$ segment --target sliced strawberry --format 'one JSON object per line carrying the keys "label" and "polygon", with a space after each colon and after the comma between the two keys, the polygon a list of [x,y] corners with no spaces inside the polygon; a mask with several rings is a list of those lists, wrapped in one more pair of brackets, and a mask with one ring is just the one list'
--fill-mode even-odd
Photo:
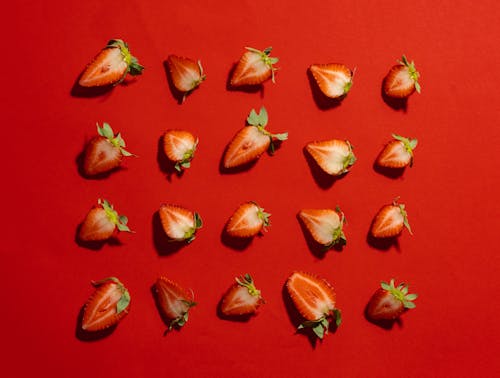
{"label": "sliced strawberry", "polygon": [[288,133],[272,134],[265,129],[268,122],[268,115],[265,108],[262,106],[258,115],[253,108],[247,119],[248,126],[241,129],[232,139],[226,150],[223,160],[223,164],[226,169],[232,168],[246,164],[256,160],[267,150],[274,152],[273,140],[285,141],[288,137]]}
{"label": "sliced strawberry", "polygon": [[141,74],[144,67],[140,65],[137,59],[131,55],[128,46],[124,41],[119,39],[115,40],[110,40],[104,49],[103,48],[90,64],[86,68],[79,81],[79,85],[83,87],[91,87],[111,85],[115,85],[123,81],[128,73],[134,76]]}
{"label": "sliced strawberry", "polygon": [[164,277],[157,278],[157,280],[154,287],[158,306],[164,319],[168,321],[168,331],[175,327],[179,328],[185,325],[188,320],[190,308],[196,305],[197,303],[193,301],[193,293],[186,290],[176,283]]}
{"label": "sliced strawberry", "polygon": [[412,232],[407,217],[407,213],[405,209],[405,205],[397,203],[398,198],[396,198],[392,204],[383,206],[374,218],[371,228],[371,235],[376,238],[390,238],[398,236],[402,231],[405,226],[412,235]]}
{"label": "sliced strawberry", "polygon": [[84,306],[82,322],[81,326],[83,330],[92,332],[102,330],[114,326],[124,318],[129,313],[131,297],[128,291],[122,283],[116,277],[112,277],[91,283],[97,288]]}
{"label": "sliced strawberry", "polygon": [[389,168],[403,168],[407,166],[412,166],[413,160],[413,150],[417,147],[418,140],[407,138],[394,134],[392,134],[394,140],[391,141],[386,145],[377,158],[376,162],[378,166]]}
{"label": "sliced strawberry", "polygon": [[311,142],[306,145],[306,150],[313,158],[322,170],[331,175],[337,176],[348,172],[348,168],[354,164],[356,160],[351,144],[347,141],[333,139],[331,140]]}
{"label": "sliced strawberry", "polygon": [[402,283],[395,288],[395,280],[391,278],[390,283],[381,282],[381,288],[377,289],[369,301],[366,312],[367,316],[372,320],[394,320],[400,317],[402,313],[408,309],[412,309],[417,306],[412,302],[419,296],[416,294],[408,294],[408,285]]}
{"label": "sliced strawberry", "polygon": [[110,238],[114,234],[116,229],[120,231],[132,232],[127,225],[129,219],[124,215],[120,215],[114,210],[112,205],[106,199],[99,199],[97,206],[95,206],[89,211],[80,227],[78,235],[79,239],[86,242],[91,241],[104,241]]}
{"label": "sliced strawberry", "polygon": [[304,272],[294,272],[288,279],[286,285],[287,290],[296,308],[305,320],[298,328],[300,329],[307,328],[312,328],[313,331],[321,340],[329,329],[331,320],[335,321],[337,328],[341,322],[341,315],[340,310],[335,307],[336,303],[336,294],[332,286],[324,279],[312,274]]}
{"label": "sliced strawberry", "polygon": [[344,213],[337,206],[335,210],[327,209],[304,209],[299,212],[299,217],[306,227],[314,240],[327,248],[330,248],[336,245],[342,245],[346,244],[346,238],[343,231],[343,226],[345,223],[345,218]]}
{"label": "sliced strawberry", "polygon": [[243,275],[245,276],[235,278],[236,283],[234,283],[224,295],[222,299],[220,308],[222,313],[227,316],[237,316],[254,314],[260,306],[260,305],[264,303],[260,290],[256,289],[252,277],[248,274]]}
{"label": "sliced strawberry", "polygon": [[352,87],[353,72],[346,66],[342,64],[331,63],[329,64],[312,64],[309,68],[316,82],[324,95],[330,98],[339,98],[346,95]]}
{"label": "sliced strawberry", "polygon": [[168,158],[170,160],[175,163],[175,169],[179,172],[190,167],[193,158],[198,144],[198,139],[194,135],[187,131],[181,130],[167,130],[163,139],[163,146],[165,154]]}
{"label": "sliced strawberry", "polygon": [[167,60],[168,65],[173,84],[180,92],[184,93],[183,100],[184,101],[187,95],[201,84],[206,78],[203,72],[203,69],[199,60],[196,62],[188,58],[178,56],[174,55],[170,55]]}
{"label": "sliced strawberry", "polygon": [[271,224],[269,218],[271,214],[267,213],[255,202],[251,201],[246,203],[241,204],[228,221],[226,227],[227,234],[233,237],[240,237],[245,238],[252,237],[264,230]]}
{"label": "sliced strawberry", "polygon": [[169,239],[173,241],[184,241],[188,243],[194,240],[197,229],[202,228],[202,220],[198,213],[189,210],[176,205],[162,204],[159,210],[160,219],[164,230]]}
{"label": "sliced strawberry", "polygon": [[262,51],[252,48],[246,47],[246,52],[242,55],[233,72],[230,82],[231,86],[236,87],[246,85],[256,85],[260,84],[272,77],[273,84],[275,81],[274,73],[278,69],[272,66],[277,63],[279,59],[275,57],[269,57],[273,47],[268,47]]}
{"label": "sliced strawberry", "polygon": [[404,55],[398,65],[393,66],[384,79],[383,88],[385,95],[395,98],[407,98],[416,90],[418,94],[422,91],[418,80],[420,76],[419,72],[416,69],[413,61],[410,63]]}

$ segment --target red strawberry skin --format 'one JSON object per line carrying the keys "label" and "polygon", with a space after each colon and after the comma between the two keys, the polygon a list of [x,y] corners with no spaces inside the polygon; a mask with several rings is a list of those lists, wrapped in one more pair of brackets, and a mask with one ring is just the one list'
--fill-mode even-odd
{"label": "red strawberry skin", "polygon": [[412,165],[413,161],[413,150],[417,146],[418,140],[402,137],[393,133],[394,139],[387,143],[386,145],[377,157],[376,163],[379,167],[399,169]]}
{"label": "red strawberry skin", "polygon": [[392,98],[404,99],[407,98],[416,91],[420,94],[420,85],[418,82],[420,75],[415,67],[414,62],[409,62],[403,54],[402,60],[398,64],[392,67],[384,79],[383,86],[383,90],[385,95]]}
{"label": "red strawberry skin", "polygon": [[366,309],[366,315],[371,320],[378,321],[380,320],[385,321],[398,319],[406,310],[415,308],[416,307],[413,301],[418,297],[417,294],[408,294],[408,286],[403,283],[396,287],[394,279],[392,279],[389,283],[381,282],[381,287],[377,289],[370,299]]}
{"label": "red strawberry skin", "polygon": [[165,277],[159,277],[154,286],[157,302],[162,316],[168,323],[170,331],[174,327],[180,327],[184,326],[188,319],[189,309],[197,304],[193,300],[193,293],[188,291],[175,282]]}
{"label": "red strawberry skin", "polygon": [[309,67],[309,69],[323,94],[330,98],[337,99],[346,95],[350,90],[352,86],[352,71],[346,66],[342,64],[331,63],[329,64],[314,64]]}
{"label": "red strawberry skin", "polygon": [[248,202],[240,205],[228,221],[226,225],[226,232],[229,236],[234,237],[246,238],[255,236],[265,229],[270,224],[269,219],[270,214],[264,212],[264,209],[254,202]]}
{"label": "red strawberry skin", "polygon": [[189,92],[197,88],[206,77],[203,73],[200,61],[196,62],[191,59],[174,55],[170,55],[167,60],[167,62],[173,83],[177,90],[184,93]]}
{"label": "red strawberry skin", "polygon": [[264,302],[259,290],[255,288],[251,276],[247,274],[247,275],[235,279],[236,281],[228,290],[224,295],[222,299],[220,309],[223,315],[231,317],[232,316],[242,316],[255,314],[257,310]]}
{"label": "red strawberry skin", "polygon": [[257,85],[261,84],[270,78],[271,78],[274,83],[274,72],[277,70],[272,65],[278,62],[278,58],[273,58],[269,56],[272,49],[270,46],[262,51],[252,48],[246,47],[247,51],[242,55],[235,68],[231,77],[230,82],[231,86],[235,87],[249,85]]}
{"label": "red strawberry skin", "polygon": [[170,240],[177,241],[184,241],[188,243],[195,239],[195,235],[198,228],[202,227],[202,221],[198,214],[182,207],[176,205],[166,204],[162,204],[159,210],[159,214],[163,229]]}
{"label": "red strawberry skin", "polygon": [[233,138],[228,146],[223,159],[223,166],[228,169],[247,164],[258,159],[270,146],[271,141],[270,137],[261,132],[257,127],[247,126],[238,131],[238,132]]}
{"label": "red strawberry skin", "polygon": [[406,212],[403,204],[398,204],[394,201],[393,204],[383,206],[374,218],[370,232],[373,237],[378,238],[391,238],[399,236],[404,228],[405,226],[411,234],[411,229],[408,222]]}
{"label": "red strawberry skin", "polygon": [[179,171],[190,167],[190,163],[194,156],[198,143],[198,139],[190,132],[183,130],[167,130],[164,135],[163,140],[163,146],[164,152],[168,159],[174,163],[175,163],[175,168]]}
{"label": "red strawberry skin", "polygon": [[123,157],[119,147],[114,146],[108,139],[102,136],[94,136],[88,143],[85,149],[83,163],[83,170],[85,175],[89,176],[93,176],[105,173],[113,170],[119,167],[121,164]]}
{"label": "red strawberry skin", "polygon": [[89,211],[84,220],[80,228],[79,233],[79,239],[82,241],[103,241],[109,239],[115,233],[116,225],[111,221],[103,208],[99,206],[95,206]]}

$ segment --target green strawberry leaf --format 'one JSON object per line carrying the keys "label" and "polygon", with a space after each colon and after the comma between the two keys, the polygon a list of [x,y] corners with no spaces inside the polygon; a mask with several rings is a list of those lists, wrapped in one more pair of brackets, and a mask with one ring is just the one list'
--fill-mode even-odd
{"label": "green strawberry leaf", "polygon": [[127,289],[126,289],[122,286],[121,288],[123,292],[123,293],[116,306],[116,310],[117,314],[119,314],[126,309],[129,305],[131,300],[130,295]]}

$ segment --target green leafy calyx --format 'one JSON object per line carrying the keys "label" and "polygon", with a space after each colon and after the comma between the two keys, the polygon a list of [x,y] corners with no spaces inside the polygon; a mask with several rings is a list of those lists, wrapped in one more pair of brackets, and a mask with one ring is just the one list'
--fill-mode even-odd
{"label": "green leafy calyx", "polygon": [[270,57],[270,54],[272,50],[272,47],[268,47],[261,51],[257,49],[249,47],[246,47],[247,50],[254,53],[259,54],[263,62],[271,69],[272,81],[274,84],[275,82],[275,74],[274,74],[277,69],[272,65],[278,63],[279,59],[280,58],[274,57]]}
{"label": "green leafy calyx", "polygon": [[381,281],[381,288],[387,291],[397,300],[403,303],[404,308],[411,309],[415,308],[417,306],[412,302],[419,296],[416,294],[408,294],[408,286],[404,283],[399,284],[396,288],[395,284],[395,280],[391,279],[389,283]]}
{"label": "green leafy calyx", "polygon": [[411,157],[410,164],[411,167],[413,163],[413,150],[417,147],[418,141],[417,139],[411,138],[402,137],[402,136],[395,134],[391,134],[394,139],[399,141],[403,143],[405,149]]}
{"label": "green leafy calyx", "polygon": [[240,277],[236,277],[235,280],[240,286],[247,288],[248,291],[250,295],[261,298],[261,291],[256,288],[252,278],[248,273],[243,276]]}
{"label": "green leafy calyx", "polygon": [[330,325],[331,320],[334,320],[336,327],[340,327],[342,319],[341,318],[341,312],[339,309],[335,309],[330,313],[317,320],[311,321],[307,320],[300,324],[297,329],[300,330],[300,329],[311,328],[314,333],[321,341],[328,332]]}
{"label": "green leafy calyx", "polygon": [[108,41],[106,48],[119,48],[121,52],[123,59],[127,65],[127,69],[124,74],[120,80],[117,84],[121,82],[125,79],[125,76],[129,73],[134,76],[142,74],[144,67],[140,65],[137,58],[131,55],[129,48],[127,43],[120,39],[115,39]]}
{"label": "green leafy calyx", "polygon": [[196,212],[194,212],[193,217],[193,223],[194,223],[193,227],[188,230],[185,234],[183,240],[188,243],[191,243],[195,238],[196,231],[203,226],[203,222],[201,216]]}
{"label": "green leafy calyx", "polygon": [[397,202],[399,198],[400,197],[396,197],[393,201],[393,206],[394,206],[398,207],[403,218],[403,223],[411,235],[413,235],[407,216],[407,213],[405,209],[405,205],[403,204],[398,204]]}
{"label": "green leafy calyx", "polygon": [[264,129],[266,128],[268,121],[268,115],[267,111],[263,105],[257,115],[255,109],[251,110],[249,115],[247,118],[247,122],[249,126],[257,127],[259,131],[270,138],[270,144],[269,148],[271,153],[274,153],[275,149],[274,141],[276,140],[280,141],[284,141],[288,139],[288,132],[283,133],[273,134]]}
{"label": "green leafy calyx", "polygon": [[118,278],[114,277],[108,277],[98,281],[92,281],[92,286],[97,287],[110,282],[116,284],[117,288],[122,294],[116,305],[116,313],[119,314],[125,310],[126,310],[130,303],[131,299],[129,292],[125,287],[119,280]]}
{"label": "green leafy calyx", "polygon": [[127,225],[129,219],[124,215],[119,215],[115,209],[114,211],[113,205],[109,203],[106,199],[98,199],[98,203],[104,210],[108,219],[115,224],[118,230],[121,231],[132,232]]}
{"label": "green leafy calyx", "polygon": [[412,79],[414,83],[415,89],[417,93],[421,93],[421,87],[418,81],[418,80],[420,76],[419,72],[416,70],[415,66],[414,61],[409,62],[406,57],[407,56],[403,55],[402,59],[399,63],[407,67],[410,78]]}
{"label": "green leafy calyx", "polygon": [[97,131],[100,136],[104,137],[114,146],[120,149],[121,154],[124,156],[133,156],[133,154],[125,150],[126,144],[120,133],[115,135],[111,127],[108,123],[104,122],[102,128],[97,122]]}

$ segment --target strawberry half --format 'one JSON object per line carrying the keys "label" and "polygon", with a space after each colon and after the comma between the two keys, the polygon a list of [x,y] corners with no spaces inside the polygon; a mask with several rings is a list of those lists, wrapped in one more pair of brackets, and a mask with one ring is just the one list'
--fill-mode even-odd
{"label": "strawberry half", "polygon": [[337,205],[336,210],[326,209],[304,209],[299,212],[299,217],[304,224],[314,240],[328,249],[336,245],[346,245],[346,238],[343,231],[343,225],[346,223],[344,214]]}
{"label": "strawberry half", "polygon": [[119,215],[108,201],[104,199],[98,199],[98,204],[89,211],[79,229],[78,238],[82,241],[88,242],[91,241],[104,241],[110,238],[114,234],[116,229],[120,231],[132,232],[127,225],[129,219],[124,215]]}
{"label": "strawberry half", "polygon": [[141,74],[144,68],[130,52],[127,43],[119,39],[111,40],[107,44],[87,67],[79,80],[79,85],[83,87],[94,87],[110,85],[115,85],[123,81],[128,73],[134,76]]}
{"label": "strawberry half", "polygon": [[189,210],[176,205],[162,204],[159,210],[159,214],[163,229],[170,240],[175,241],[184,241],[188,243],[192,242],[195,238],[196,230],[202,227],[202,220],[198,213]]}
{"label": "strawberry half", "polygon": [[238,131],[229,144],[224,155],[223,162],[223,166],[228,169],[246,164],[256,160],[269,148],[272,154],[275,148],[273,141],[277,140],[282,141],[287,140],[288,136],[288,132],[277,134],[272,134],[265,129],[268,122],[268,114],[265,108],[262,106],[258,115],[253,108],[247,119],[248,126],[245,127]]}
{"label": "strawberry half", "polygon": [[330,325],[330,321],[334,320],[337,327],[341,324],[341,315],[340,310],[336,308],[336,294],[332,286],[324,279],[312,274],[304,272],[294,272],[288,279],[286,285],[287,290],[294,304],[298,311],[305,320],[297,329],[311,328],[318,338],[323,339],[324,335],[328,332]]}
{"label": "strawberry half", "polygon": [[412,166],[413,162],[413,151],[416,147],[418,143],[417,139],[406,138],[392,133],[394,139],[388,143],[377,157],[376,164],[381,167],[390,168],[403,168],[407,166]]}
{"label": "strawberry half", "polygon": [[347,95],[353,84],[353,72],[346,66],[342,64],[332,63],[328,64],[314,64],[309,67],[309,69],[323,94],[330,98],[337,99]]}
{"label": "strawberry half", "polygon": [[348,168],[354,164],[356,160],[351,144],[347,141],[334,139],[330,140],[311,142],[306,145],[306,150],[316,162],[323,171],[330,175],[338,176],[348,172]]}
{"label": "strawberry half", "polygon": [[383,206],[376,215],[371,226],[371,235],[376,238],[390,238],[398,236],[402,231],[405,226],[412,235],[412,232],[407,217],[407,213],[405,209],[405,205],[397,203],[398,198],[396,198],[392,204]]}
{"label": "strawberry half", "polygon": [[248,274],[243,275],[245,276],[235,278],[235,282],[223,296],[220,307],[221,312],[226,316],[238,316],[255,314],[260,305],[264,303],[260,290],[256,289],[252,277]]}
{"label": "strawberry half", "polygon": [[159,308],[162,316],[168,323],[168,327],[167,332],[171,330],[175,327],[180,328],[184,326],[188,320],[190,308],[198,304],[193,301],[193,295],[192,291],[189,292],[176,283],[164,277],[159,277],[154,286],[157,302]]}
{"label": "strawberry half", "polygon": [[196,61],[187,58],[174,55],[170,55],[167,60],[167,62],[172,81],[177,90],[184,94],[182,100],[183,102],[187,95],[196,88],[206,79],[206,75],[204,75],[202,66],[200,61]]}
{"label": "strawberry half", "polygon": [[271,224],[269,218],[271,214],[267,213],[255,202],[251,201],[246,203],[241,204],[227,222],[226,229],[227,234],[233,237],[237,237],[246,238],[255,236],[264,230]]}
{"label": "strawberry half", "polygon": [[399,64],[392,67],[386,76],[383,83],[383,90],[385,95],[394,98],[408,98],[414,91],[421,92],[421,87],[418,81],[420,74],[416,69],[413,60],[411,64],[403,54],[401,61],[398,61]]}
{"label": "strawberry half", "polygon": [[91,284],[96,288],[95,291],[88,300],[84,307],[81,328],[85,331],[100,331],[116,325],[128,314],[130,307],[130,303],[131,299],[128,291],[122,283],[116,277],[109,277]]}
{"label": "strawberry half", "polygon": [[164,135],[163,140],[163,146],[165,154],[169,160],[175,163],[175,169],[180,172],[184,169],[191,167],[191,161],[194,157],[195,152],[198,144],[198,139],[194,135],[187,131],[181,130],[167,130]]}
{"label": "strawberry half", "polygon": [[124,148],[126,145],[120,133],[115,135],[112,129],[108,123],[104,122],[102,128],[97,123],[97,128],[98,136],[93,137],[86,145],[83,157],[83,171],[86,176],[94,176],[112,171],[120,166],[124,156],[134,156]]}
{"label": "strawberry half", "polygon": [[275,57],[269,57],[273,47],[268,47],[262,51],[250,47],[246,47],[246,52],[242,55],[235,68],[231,77],[230,82],[231,86],[235,87],[247,85],[257,85],[261,84],[270,78],[271,78],[273,83],[275,82],[275,71],[278,69],[272,66],[280,60]]}
{"label": "strawberry half", "polygon": [[381,288],[377,289],[369,301],[366,311],[367,317],[372,320],[394,320],[400,317],[405,310],[414,308],[417,306],[412,302],[419,296],[416,294],[408,294],[408,286],[402,283],[395,288],[395,280],[391,278],[390,283],[381,282]]}

